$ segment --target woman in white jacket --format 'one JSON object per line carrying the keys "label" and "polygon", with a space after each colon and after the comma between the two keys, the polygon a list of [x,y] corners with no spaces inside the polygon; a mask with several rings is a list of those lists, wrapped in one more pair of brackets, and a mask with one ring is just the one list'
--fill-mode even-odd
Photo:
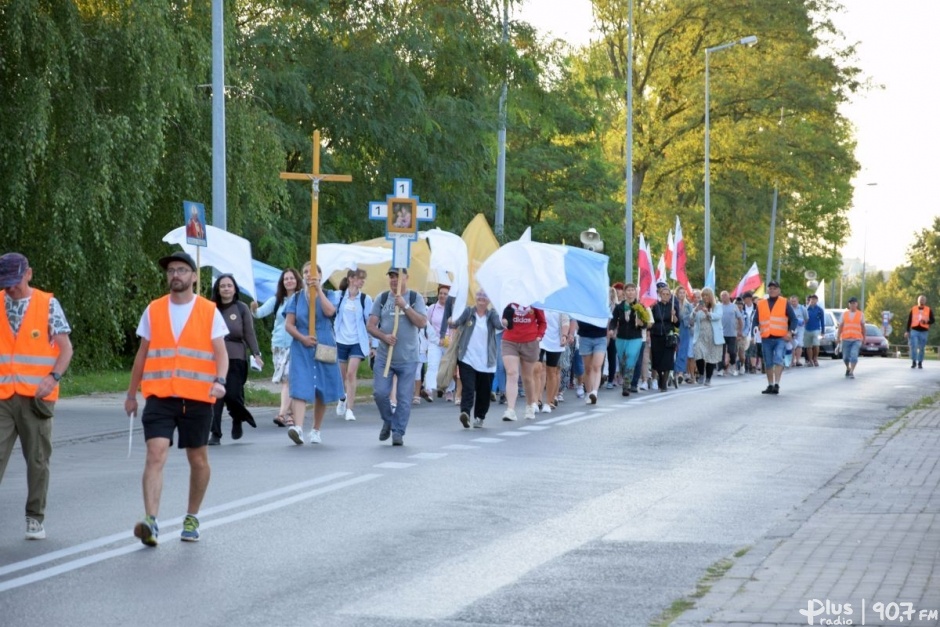
{"label": "woman in white jacket", "polygon": [[722,325],[723,306],[716,300],[713,289],[707,287],[702,290],[700,300],[692,315],[693,325],[693,356],[696,362],[698,372],[704,374],[704,385],[709,386],[717,364],[722,360],[724,340]]}
{"label": "woman in white jacket", "polygon": [[357,372],[360,362],[370,356],[370,338],[366,330],[366,322],[373,305],[373,299],[360,291],[366,279],[366,271],[360,270],[348,270],[346,277],[340,283],[340,289],[331,293],[330,297],[336,308],[334,327],[337,344],[337,355],[346,394],[337,404],[335,412],[349,422],[356,419],[353,410],[357,385]]}

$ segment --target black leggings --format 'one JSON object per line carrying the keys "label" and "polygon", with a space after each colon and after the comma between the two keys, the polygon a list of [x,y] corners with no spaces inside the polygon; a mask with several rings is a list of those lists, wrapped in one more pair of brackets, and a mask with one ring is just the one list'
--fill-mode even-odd
{"label": "black leggings", "polygon": [[706,363],[704,359],[697,359],[696,362],[697,369],[700,374],[704,373],[706,380],[710,380],[715,370],[716,364],[710,363]]}

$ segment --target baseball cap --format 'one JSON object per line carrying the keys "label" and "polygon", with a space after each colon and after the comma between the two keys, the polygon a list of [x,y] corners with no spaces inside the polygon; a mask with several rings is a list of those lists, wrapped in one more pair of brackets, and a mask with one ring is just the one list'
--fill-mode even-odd
{"label": "baseball cap", "polygon": [[612,287],[615,289],[620,290],[624,289],[624,284],[621,282],[615,282]]}
{"label": "baseball cap", "polygon": [[856,302],[857,304],[858,300],[857,297],[853,296],[849,298],[847,302],[852,303],[852,302]]}
{"label": "baseball cap", "polygon": [[778,282],[774,280],[773,280],[768,283],[768,288],[773,287],[780,288],[780,286]]}
{"label": "baseball cap", "polygon": [[397,275],[401,273],[406,275],[407,277],[408,273],[407,268],[391,268],[387,271],[386,275]]}
{"label": "baseball cap", "polygon": [[5,289],[16,285],[21,281],[29,266],[27,258],[23,255],[19,253],[11,252],[0,256],[0,289]]}
{"label": "baseball cap", "polygon": [[753,298],[753,292],[751,291],[746,291],[742,296],[742,298]]}
{"label": "baseball cap", "polygon": [[190,255],[182,251],[178,251],[164,257],[159,260],[159,264],[165,271],[169,264],[174,261],[178,261],[186,263],[193,271],[197,270],[195,261],[193,259]]}
{"label": "baseball cap", "polygon": [[663,282],[658,282],[656,285],[657,288],[660,289],[667,287],[668,287],[667,283]]}

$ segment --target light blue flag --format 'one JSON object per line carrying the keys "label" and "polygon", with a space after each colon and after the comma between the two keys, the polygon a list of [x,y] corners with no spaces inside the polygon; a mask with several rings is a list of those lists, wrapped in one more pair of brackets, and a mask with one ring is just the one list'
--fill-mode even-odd
{"label": "light blue flag", "polygon": [[553,246],[565,251],[564,262],[567,285],[545,297],[541,302],[533,303],[534,307],[563,312],[580,321],[603,327],[608,325],[611,314],[608,302],[609,279],[608,274],[608,264],[609,258],[605,255],[579,248],[560,245]]}
{"label": "light blue flag", "polygon": [[705,278],[704,287],[710,288],[714,293],[715,289],[716,278],[715,263],[715,258],[713,255],[711,262],[710,268]]}

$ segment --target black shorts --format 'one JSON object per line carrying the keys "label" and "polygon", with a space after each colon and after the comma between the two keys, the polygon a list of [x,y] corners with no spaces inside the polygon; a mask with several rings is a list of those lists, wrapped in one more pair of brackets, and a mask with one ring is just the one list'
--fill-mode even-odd
{"label": "black shorts", "polygon": [[141,418],[145,439],[158,438],[168,438],[172,446],[174,430],[179,430],[179,439],[178,448],[198,448],[207,445],[213,414],[213,403],[177,398],[148,397]]}
{"label": "black shorts", "polygon": [[547,367],[556,368],[559,366],[562,352],[551,352],[541,348],[540,352],[539,361],[544,362]]}

